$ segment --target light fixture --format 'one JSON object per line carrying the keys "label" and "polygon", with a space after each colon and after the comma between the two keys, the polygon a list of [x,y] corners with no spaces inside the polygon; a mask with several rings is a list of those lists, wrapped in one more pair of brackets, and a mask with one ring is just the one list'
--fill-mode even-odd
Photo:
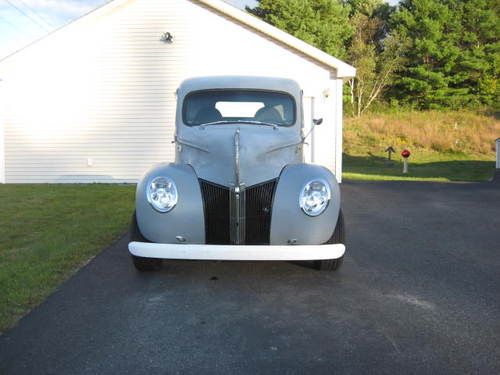
{"label": "light fixture", "polygon": [[169,44],[173,42],[173,36],[170,32],[166,32],[161,35],[160,40],[161,41],[165,43],[169,43]]}

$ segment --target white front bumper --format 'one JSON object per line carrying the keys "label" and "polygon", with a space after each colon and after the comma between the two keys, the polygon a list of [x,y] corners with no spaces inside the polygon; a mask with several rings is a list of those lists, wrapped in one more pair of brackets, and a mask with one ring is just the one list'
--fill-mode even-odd
{"label": "white front bumper", "polygon": [[171,244],[136,242],[130,242],[128,247],[131,254],[139,257],[169,259],[200,260],[265,261],[317,260],[332,259],[336,259],[342,257],[345,251],[345,244],[302,245],[217,245],[195,244]]}

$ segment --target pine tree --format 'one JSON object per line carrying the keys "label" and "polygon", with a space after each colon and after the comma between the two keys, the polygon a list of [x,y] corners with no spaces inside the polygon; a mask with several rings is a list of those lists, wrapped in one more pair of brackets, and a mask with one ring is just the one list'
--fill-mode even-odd
{"label": "pine tree", "polygon": [[403,0],[391,20],[391,27],[410,42],[405,53],[405,67],[399,71],[391,94],[406,103],[421,108],[439,108],[446,107],[457,108],[482,104],[491,105],[497,96],[497,86],[499,54],[499,45],[497,41],[499,33],[498,14],[483,0]]}
{"label": "pine tree", "polygon": [[340,0],[260,0],[255,8],[247,8],[247,11],[261,18],[265,21],[330,54],[339,58],[345,58],[347,54],[347,50],[346,45],[353,32],[353,28],[349,21],[349,8],[345,6]]}
{"label": "pine tree", "polygon": [[458,61],[455,72],[462,80],[458,85],[468,88],[466,100],[469,104],[474,105],[486,104],[492,106],[498,99],[499,95],[497,83],[500,67],[500,25],[498,17],[499,2],[496,9],[492,9],[491,2],[484,0],[470,0],[468,1],[449,1],[451,10],[460,17],[461,28],[458,43],[462,53],[461,57]]}

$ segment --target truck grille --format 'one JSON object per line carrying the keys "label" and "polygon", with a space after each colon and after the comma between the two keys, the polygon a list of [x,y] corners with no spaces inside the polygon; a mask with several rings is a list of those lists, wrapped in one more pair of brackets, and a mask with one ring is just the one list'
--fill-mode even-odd
{"label": "truck grille", "polygon": [[214,184],[204,180],[200,180],[200,184],[204,205],[205,227],[205,236],[207,244],[230,244],[230,223],[229,206],[230,192],[229,188]]}
{"label": "truck grille", "polygon": [[[261,184],[250,187],[244,190],[245,210],[245,244],[264,245],[270,243],[270,231],[272,208],[272,203],[277,180],[272,180]],[[231,244],[230,233],[231,218],[230,201],[231,189],[200,179],[200,185],[202,193],[204,206],[206,244]]]}
{"label": "truck grille", "polygon": [[261,184],[253,186],[247,189],[245,195],[245,210],[246,216],[245,239],[246,244],[259,245],[270,244],[270,233],[272,206],[272,202],[276,184],[276,180],[272,180]]}

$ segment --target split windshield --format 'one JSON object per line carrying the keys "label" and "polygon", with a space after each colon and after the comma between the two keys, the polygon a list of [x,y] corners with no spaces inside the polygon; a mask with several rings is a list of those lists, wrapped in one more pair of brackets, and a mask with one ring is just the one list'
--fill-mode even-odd
{"label": "split windshield", "polygon": [[223,90],[210,90],[198,91],[188,94],[184,100],[183,107],[183,122],[189,126],[194,126],[206,124],[219,124],[239,122],[253,124],[264,124],[280,126],[292,126],[295,122],[295,101],[291,95],[284,93],[268,91],[250,90],[233,90],[225,89]]}

